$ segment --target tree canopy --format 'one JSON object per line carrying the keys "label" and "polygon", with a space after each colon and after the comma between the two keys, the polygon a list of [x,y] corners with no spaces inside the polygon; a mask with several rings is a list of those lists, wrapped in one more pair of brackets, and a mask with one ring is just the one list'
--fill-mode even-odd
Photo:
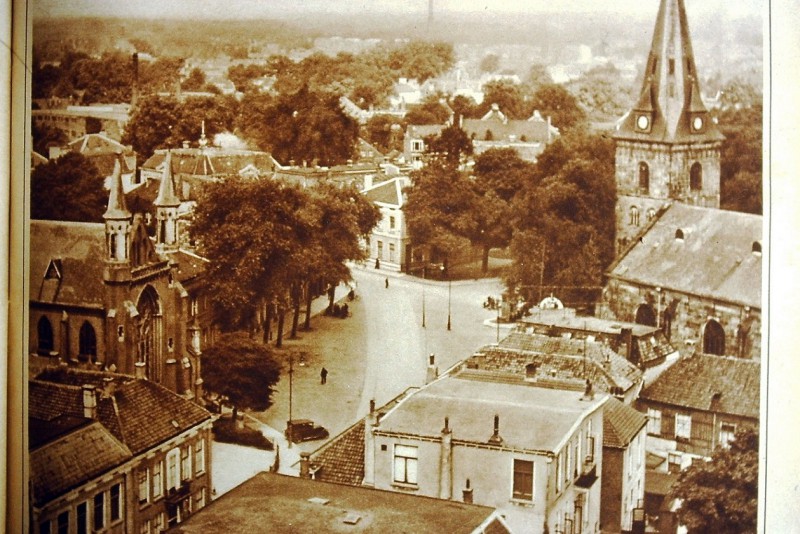
{"label": "tree canopy", "polygon": [[38,166],[31,173],[31,218],[36,219],[87,222],[102,222],[108,199],[108,194],[104,187],[104,179],[91,161],[79,153],[69,152],[61,157]]}
{"label": "tree canopy", "polygon": [[201,357],[201,370],[204,386],[207,390],[226,398],[233,406],[233,415],[235,421],[238,409],[265,410],[271,406],[274,387],[280,379],[280,365],[275,359],[269,347],[252,339],[244,332],[223,333],[212,346],[206,348]]}
{"label": "tree canopy", "polygon": [[720,129],[726,138],[723,142],[721,153],[720,186],[720,208],[758,214],[762,214],[762,144],[763,140],[762,115],[762,107],[759,101],[750,107],[741,108],[731,107],[720,113],[718,119]]}
{"label": "tree canopy", "polygon": [[671,495],[683,501],[676,513],[680,524],[685,525],[690,533],[722,532],[734,534],[757,532],[759,446],[759,437],[757,431],[747,430],[738,433],[728,448],[719,448],[714,454],[710,462],[695,461],[687,470],[683,471]]}

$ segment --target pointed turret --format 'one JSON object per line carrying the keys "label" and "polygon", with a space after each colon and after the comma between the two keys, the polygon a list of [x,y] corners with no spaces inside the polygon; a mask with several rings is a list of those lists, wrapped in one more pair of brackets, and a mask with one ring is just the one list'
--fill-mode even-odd
{"label": "pointed turret", "polygon": [[177,246],[178,242],[178,208],[180,205],[180,200],[176,194],[172,168],[172,153],[168,151],[165,158],[164,165],[164,169],[158,195],[155,201],[157,225],[156,240],[157,249],[160,251]]}
{"label": "pointed turret", "polygon": [[118,154],[113,172],[110,189],[108,206],[104,215],[106,230],[106,256],[110,262],[127,262],[130,230],[132,221],[131,214],[127,209],[122,181],[121,161],[122,155]]}
{"label": "pointed turret", "polygon": [[717,141],[723,138],[711,120],[702,100],[683,0],[661,0],[638,101],[621,125],[615,137],[626,139],[646,139],[665,142]]}

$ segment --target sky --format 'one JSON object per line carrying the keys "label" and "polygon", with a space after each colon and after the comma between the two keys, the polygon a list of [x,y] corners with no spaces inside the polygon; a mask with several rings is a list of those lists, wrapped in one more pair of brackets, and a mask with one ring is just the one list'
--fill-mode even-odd
{"label": "sky", "polygon": [[[195,17],[210,18],[259,18],[305,13],[337,13],[348,14],[392,12],[427,12],[429,0],[140,0],[125,2],[117,0],[32,0],[32,10],[34,17],[95,15],[100,16],[187,18]],[[533,13],[571,12],[582,13],[607,13],[612,16],[625,15],[645,15],[657,12],[659,0],[434,0],[434,11],[510,13],[518,12]],[[720,9],[724,10],[732,17],[760,14],[765,2],[761,0],[749,0],[738,2],[727,0],[684,0],[689,18]]]}

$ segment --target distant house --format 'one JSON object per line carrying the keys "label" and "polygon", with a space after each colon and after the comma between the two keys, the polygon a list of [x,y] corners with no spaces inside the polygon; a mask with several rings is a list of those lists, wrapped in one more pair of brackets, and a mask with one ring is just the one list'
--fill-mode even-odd
{"label": "distant house", "polygon": [[398,271],[407,269],[407,264],[410,258],[410,237],[406,226],[405,215],[403,211],[405,200],[404,188],[411,183],[407,176],[397,176],[366,188],[362,192],[366,198],[378,207],[381,213],[381,219],[372,232],[366,243],[370,263],[374,263],[384,269]]}
{"label": "distant house", "polygon": [[130,116],[130,104],[98,104],[87,106],[68,105],[64,107],[46,107],[42,109],[35,109],[31,111],[31,120],[38,126],[50,126],[62,131],[70,141],[77,139],[91,133],[105,132],[111,138],[117,141],[121,139]]}
{"label": "distant house", "polygon": [[528,120],[520,120],[508,119],[497,104],[492,104],[491,108],[481,119],[463,119],[461,125],[473,142],[474,153],[476,156],[492,148],[511,148],[516,149],[522,159],[533,162],[549,143],[559,136],[559,130],[551,124],[550,117],[544,118],[536,111]]}
{"label": "distant house", "polygon": [[50,369],[29,382],[28,412],[30,431],[30,495],[32,532],[157,532],[178,524],[206,505],[211,497],[211,414],[196,404],[151,381],[117,374],[60,369]]}
{"label": "distant house", "polygon": [[131,146],[126,146],[111,138],[104,132],[83,135],[63,147],[51,147],[49,151],[49,159],[53,160],[69,152],[79,153],[91,161],[105,179],[104,186],[108,191],[111,186],[112,177],[117,159],[121,164],[121,170],[124,190],[128,191],[135,186],[135,177],[137,161],[137,157]]}
{"label": "distant house", "polygon": [[639,238],[621,254],[609,270],[600,313],[605,318],[642,324],[660,328],[673,345],[708,354],[733,355],[744,358],[760,358],[761,344],[762,216],[675,203],[656,214],[648,215],[649,221]]}
{"label": "distant house", "polygon": [[223,495],[211,506],[194,515],[170,533],[197,534],[218,531],[222,524],[229,532],[283,532],[289,530],[298,534],[337,533],[345,532],[356,533],[378,532],[390,534],[436,532],[458,534],[511,534],[506,521],[494,508],[474,504],[447,502],[415,495],[381,491],[363,487],[345,486],[301,478],[263,472]]}
{"label": "distant house", "polygon": [[664,466],[669,470],[685,467],[694,459],[709,457],[716,449],[727,446],[734,437],[736,431],[745,428],[757,428],[759,424],[760,386],[760,362],[747,359],[700,354],[680,359],[643,390],[637,402],[638,409],[648,414],[648,450],[668,460]]}
{"label": "distant house", "polygon": [[423,159],[427,148],[426,143],[426,138],[439,135],[446,125],[409,125],[406,130],[404,138],[404,158],[406,162],[416,169],[423,167]]}

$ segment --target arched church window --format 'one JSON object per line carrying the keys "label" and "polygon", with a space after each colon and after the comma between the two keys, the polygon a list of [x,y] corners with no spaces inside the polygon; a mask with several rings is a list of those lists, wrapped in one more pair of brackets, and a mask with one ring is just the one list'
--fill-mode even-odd
{"label": "arched church window", "polygon": [[38,353],[51,353],[54,349],[54,339],[52,326],[50,322],[46,317],[42,316],[39,321],[37,326],[38,346]]}
{"label": "arched church window", "polygon": [[95,330],[88,321],[85,321],[81,327],[79,333],[79,359],[83,361],[96,361],[97,351],[97,346]]}
{"label": "arched church window", "polygon": [[636,314],[635,323],[650,326],[656,326],[656,314],[652,306],[648,304],[644,303],[638,307]]}
{"label": "arched church window", "polygon": [[146,374],[149,379],[159,382],[161,378],[161,352],[162,348],[161,315],[161,307],[159,295],[152,286],[147,286],[142,293],[137,304],[137,310],[139,314],[137,318],[137,361],[146,363]]}
{"label": "arched church window", "polygon": [[635,206],[631,206],[629,213],[629,224],[633,226],[639,226],[640,218],[639,208]]}
{"label": "arched church window", "polygon": [[647,220],[648,222],[652,220],[656,215],[655,209],[651,208],[647,210]]}
{"label": "arched church window", "polygon": [[703,339],[703,352],[708,354],[721,355],[725,355],[725,333],[723,328],[717,321],[712,319],[707,322],[704,330]]}
{"label": "arched church window", "polygon": [[703,186],[702,167],[699,162],[695,162],[690,169],[690,191],[701,191]]}
{"label": "arched church window", "polygon": [[647,163],[641,160],[638,165],[638,179],[640,192],[645,193],[649,193],[649,167]]}

